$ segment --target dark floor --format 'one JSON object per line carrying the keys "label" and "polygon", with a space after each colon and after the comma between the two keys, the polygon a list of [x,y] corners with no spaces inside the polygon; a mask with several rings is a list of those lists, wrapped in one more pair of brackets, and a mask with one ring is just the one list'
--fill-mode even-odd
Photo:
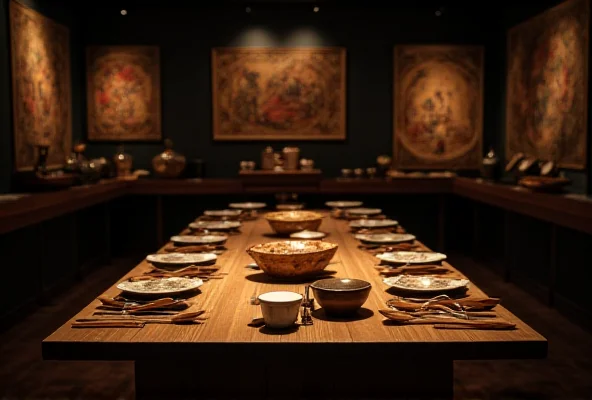
{"label": "dark floor", "polygon": [[[493,361],[464,361],[455,363],[454,398],[463,399],[592,399],[592,334],[571,323],[555,311],[543,305],[511,284],[504,283],[499,277],[488,270],[462,257],[452,257],[452,261],[486,292],[502,296],[504,305],[542,334],[549,340],[549,354],[547,360]],[[0,399],[134,399],[133,366],[131,362],[57,362],[41,361],[41,342],[44,338],[126,272],[136,262],[120,260],[112,265],[101,268],[89,275],[70,290],[55,298],[53,304],[42,306],[9,329],[0,333]]]}

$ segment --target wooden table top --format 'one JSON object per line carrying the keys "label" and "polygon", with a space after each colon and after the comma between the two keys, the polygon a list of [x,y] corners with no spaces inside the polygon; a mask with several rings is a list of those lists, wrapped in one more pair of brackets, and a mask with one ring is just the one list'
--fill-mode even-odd
{"label": "wooden table top", "polygon": [[[43,341],[44,359],[92,360],[137,360],[161,358],[190,358],[210,352],[220,356],[227,352],[241,351],[256,358],[257,351],[275,349],[298,354],[348,351],[352,354],[378,348],[401,358],[423,358],[455,360],[466,359],[545,358],[547,350],[547,340],[500,305],[497,309],[500,317],[517,324],[517,329],[510,331],[438,330],[428,325],[398,326],[383,324],[384,318],[377,310],[385,308],[385,301],[392,296],[375,267],[378,259],[357,247],[359,243],[350,232],[346,221],[326,217],[320,230],[330,233],[325,240],[339,245],[338,251],[326,270],[335,272],[335,276],[365,279],[373,284],[372,291],[358,318],[346,321],[315,318],[313,326],[303,326],[285,332],[247,326],[257,308],[248,303],[251,296],[274,290],[287,290],[303,293],[304,284],[281,283],[273,282],[263,272],[245,267],[253,261],[244,250],[251,245],[275,240],[266,221],[261,218],[256,221],[244,222],[240,235],[231,236],[226,244],[227,249],[216,262],[227,275],[223,279],[207,281],[201,288],[201,294],[191,299],[196,303],[192,308],[207,310],[209,319],[203,325],[182,325],[148,324],[143,328],[120,328],[72,329],[69,324],[76,318],[88,317],[100,303],[97,299]],[[151,267],[144,260],[122,279],[139,275]],[[119,292],[114,285],[104,293],[109,296],[116,296]],[[471,284],[470,294],[483,295],[481,290]]]}

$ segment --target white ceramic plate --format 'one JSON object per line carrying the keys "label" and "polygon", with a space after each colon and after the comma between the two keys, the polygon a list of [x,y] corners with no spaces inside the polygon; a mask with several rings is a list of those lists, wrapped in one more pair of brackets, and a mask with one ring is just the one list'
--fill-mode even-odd
{"label": "white ceramic plate", "polygon": [[383,211],[382,210],[377,208],[352,208],[345,211],[350,215],[375,215],[379,214]]}
{"label": "white ceramic plate", "polygon": [[285,211],[300,210],[304,209],[304,204],[280,204],[276,205],[276,207],[277,210]]}
{"label": "white ceramic plate", "polygon": [[299,232],[293,233],[289,236],[292,238],[305,239],[321,239],[327,236],[326,235],[326,234],[322,232],[321,232],[305,230]]}
{"label": "white ceramic plate", "polygon": [[226,209],[224,210],[208,210],[204,211],[204,215],[208,216],[219,217],[237,217],[243,212],[240,210]]}
{"label": "white ceramic plate", "polygon": [[200,236],[184,235],[172,236],[170,240],[176,244],[185,245],[195,245],[218,244],[222,244],[229,238],[225,235],[206,235]]}
{"label": "white ceramic plate", "polygon": [[362,201],[329,201],[324,204],[328,207],[335,208],[347,208],[360,207],[364,204],[363,203]]}
{"label": "white ceramic plate", "polygon": [[193,290],[203,285],[203,280],[195,278],[172,277],[170,278],[155,279],[131,282],[129,281],[125,281],[118,284],[117,288],[125,292],[141,295],[171,295]]}
{"label": "white ceramic plate", "polygon": [[217,255],[210,253],[172,253],[168,254],[165,253],[161,254],[152,254],[147,256],[146,260],[151,263],[157,265],[161,265],[180,266],[198,264],[205,263],[213,261],[217,259]]}
{"label": "white ceramic plate", "polygon": [[354,237],[364,243],[389,244],[407,242],[415,240],[417,238],[411,234],[387,233],[382,234],[358,234]]}
{"label": "white ceramic plate", "polygon": [[431,276],[401,275],[386,278],[382,281],[389,286],[408,291],[421,292],[444,292],[467,287],[470,282],[465,279],[454,279]]}
{"label": "white ceramic plate", "polygon": [[197,222],[190,223],[189,226],[190,229],[198,230],[202,229],[213,230],[227,230],[236,229],[241,226],[241,221],[195,221]]}
{"label": "white ceramic plate", "polygon": [[388,219],[378,220],[366,219],[361,220],[355,220],[350,222],[350,228],[383,228],[394,227],[398,225],[398,221]]}
{"label": "white ceramic plate", "polygon": [[230,208],[239,209],[249,210],[260,209],[267,207],[266,203],[258,202],[244,202],[242,203],[230,203],[229,206]]}
{"label": "white ceramic plate", "polygon": [[443,261],[447,258],[445,254],[434,252],[426,252],[404,251],[396,251],[394,252],[387,252],[375,255],[376,257],[383,261],[392,263],[403,264],[416,264],[435,263]]}

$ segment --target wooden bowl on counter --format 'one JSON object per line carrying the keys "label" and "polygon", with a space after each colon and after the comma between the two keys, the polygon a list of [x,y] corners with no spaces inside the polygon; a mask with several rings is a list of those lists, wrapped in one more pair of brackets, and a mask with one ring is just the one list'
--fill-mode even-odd
{"label": "wooden bowl on counter", "polygon": [[256,263],[265,273],[274,278],[287,279],[294,279],[311,276],[318,274],[325,269],[337,251],[338,246],[337,244],[316,240],[292,240],[288,241],[280,241],[258,244],[247,249],[247,253],[254,259]]}
{"label": "wooden bowl on counter", "polygon": [[321,224],[322,223],[323,215],[319,213],[310,211],[286,211],[272,212],[265,215],[265,217],[271,227],[277,234],[286,235],[304,230],[317,231]]}
{"label": "wooden bowl on counter", "polygon": [[327,315],[342,316],[349,316],[355,314],[367,300],[372,286],[369,282],[357,279],[341,278],[331,278],[329,279],[322,279],[314,282],[311,286],[315,299],[324,310]]}

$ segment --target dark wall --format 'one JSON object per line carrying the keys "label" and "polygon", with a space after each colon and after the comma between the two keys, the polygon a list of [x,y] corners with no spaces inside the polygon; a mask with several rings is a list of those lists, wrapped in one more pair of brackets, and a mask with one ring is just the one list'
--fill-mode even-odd
{"label": "dark wall", "polygon": [[0,0],[0,193],[7,193],[10,189],[10,183],[13,163],[12,154],[12,135],[11,116],[12,112],[11,105],[10,76],[10,65],[8,13],[8,0]]}
{"label": "dark wall", "polygon": [[[13,167],[13,145],[11,71],[10,45],[9,0],[0,0],[0,193],[4,193],[10,190]],[[70,29],[71,74],[72,86],[72,130],[73,140],[79,139],[82,132],[82,114],[84,105],[79,100],[83,95],[83,61],[80,57],[82,45],[78,22],[73,8],[67,0],[20,0],[21,3],[66,26]]]}
{"label": "dark wall", "polygon": [[[485,17],[463,8],[448,8],[439,18],[435,14],[436,7],[383,9],[321,5],[320,13],[313,13],[311,4],[252,6],[252,13],[246,14],[244,4],[216,8],[186,3],[162,2],[160,6],[127,7],[127,16],[120,15],[120,7],[105,7],[85,12],[85,43],[95,45],[116,45],[120,44],[157,45],[161,48],[162,116],[164,137],[172,138],[178,150],[190,158],[202,158],[207,162],[207,176],[236,177],[239,161],[247,159],[259,161],[261,151],[269,142],[214,142],[212,137],[211,70],[211,48],[218,46],[342,46],[347,48],[347,140],[343,142],[299,142],[303,156],[312,158],[327,176],[337,176],[344,167],[372,167],[378,154],[392,154],[392,134],[393,46],[397,44],[430,44],[445,43],[484,44],[495,40],[485,24]],[[135,167],[149,168],[151,158],[162,150],[162,144],[129,144],[125,148],[135,158]],[[495,112],[486,108],[485,119],[486,143],[490,143],[498,128]],[[112,155],[115,151],[115,144],[90,143],[88,152],[93,155]],[[500,77],[492,73],[486,87],[487,92],[496,92]],[[274,142],[273,146],[278,149],[291,142]],[[486,64],[487,79],[493,69]]]}

